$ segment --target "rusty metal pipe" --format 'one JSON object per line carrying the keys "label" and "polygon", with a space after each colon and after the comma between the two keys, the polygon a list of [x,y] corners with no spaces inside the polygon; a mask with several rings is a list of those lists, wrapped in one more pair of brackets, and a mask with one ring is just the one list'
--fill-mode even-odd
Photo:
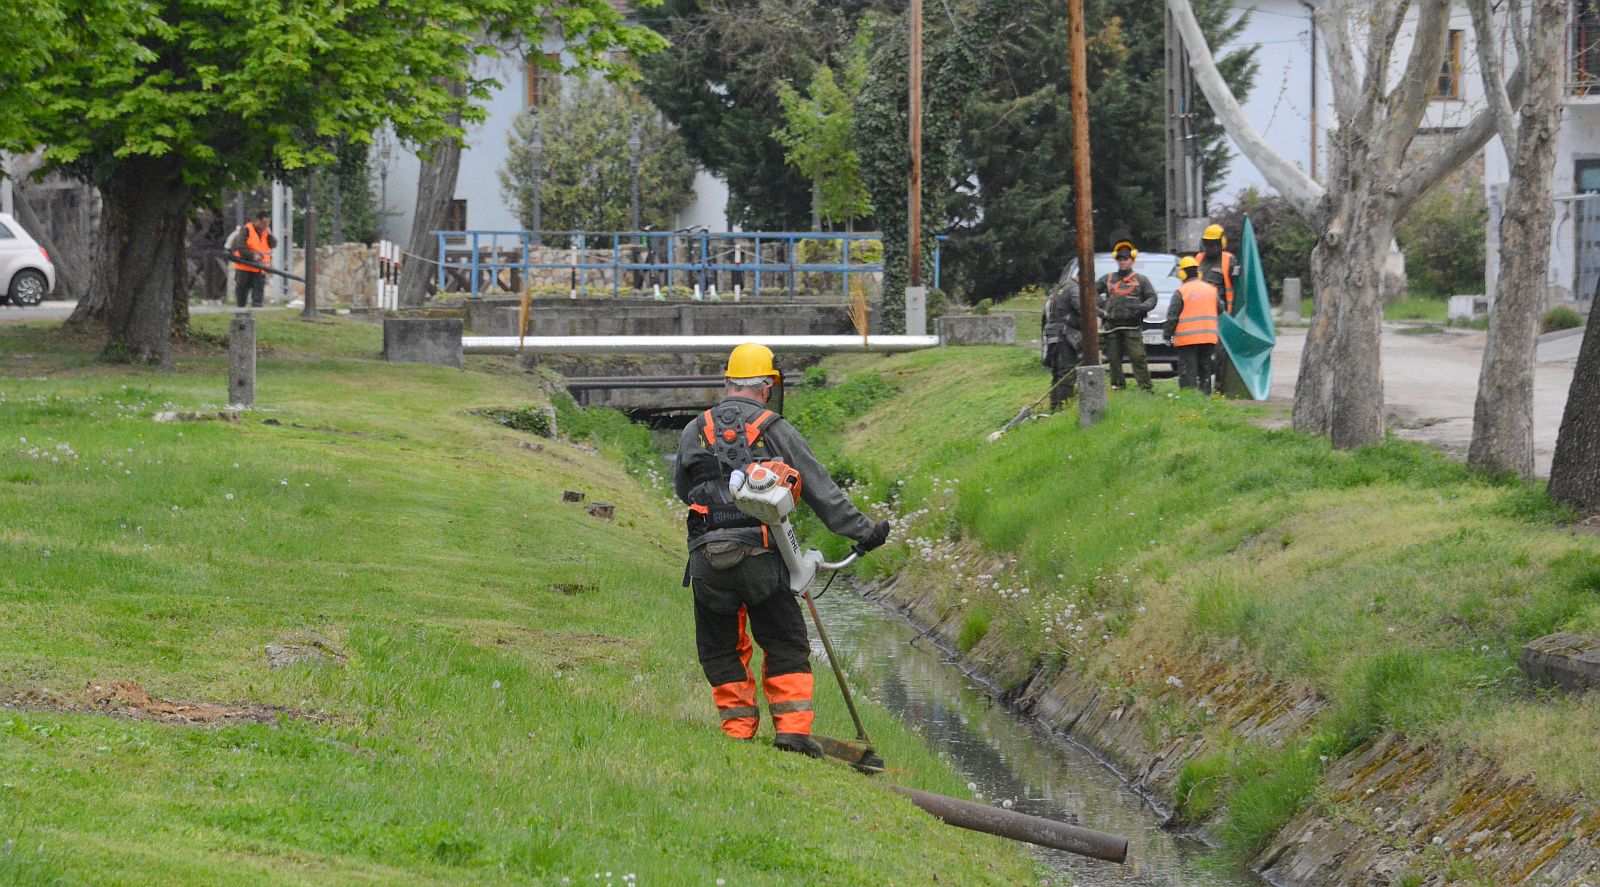
{"label": "rusty metal pipe", "polygon": [[1023,842],[1056,849],[1110,862],[1121,863],[1126,862],[1128,842],[1126,838],[1071,824],[905,787],[890,785],[890,789],[907,797],[920,808],[947,824]]}

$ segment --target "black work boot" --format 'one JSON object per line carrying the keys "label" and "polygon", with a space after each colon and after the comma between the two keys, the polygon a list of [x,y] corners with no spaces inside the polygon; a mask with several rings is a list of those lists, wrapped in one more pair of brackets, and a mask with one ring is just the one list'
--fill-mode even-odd
{"label": "black work boot", "polygon": [[781,750],[799,753],[814,758],[821,758],[825,756],[822,749],[808,734],[788,733],[777,733],[774,739],[774,747]]}

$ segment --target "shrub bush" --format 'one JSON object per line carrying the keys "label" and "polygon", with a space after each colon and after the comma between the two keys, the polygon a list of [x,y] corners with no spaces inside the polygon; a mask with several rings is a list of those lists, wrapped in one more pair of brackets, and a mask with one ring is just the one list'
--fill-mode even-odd
{"label": "shrub bush", "polygon": [[1582,317],[1571,308],[1562,306],[1549,309],[1542,315],[1540,324],[1541,332],[1547,333],[1560,330],[1577,328],[1583,325]]}
{"label": "shrub bush", "polygon": [[1484,292],[1484,239],[1488,213],[1484,197],[1479,191],[1470,189],[1465,191],[1442,191],[1429,195],[1413,207],[1396,229],[1396,238],[1405,256],[1410,289],[1413,294],[1438,297]]}

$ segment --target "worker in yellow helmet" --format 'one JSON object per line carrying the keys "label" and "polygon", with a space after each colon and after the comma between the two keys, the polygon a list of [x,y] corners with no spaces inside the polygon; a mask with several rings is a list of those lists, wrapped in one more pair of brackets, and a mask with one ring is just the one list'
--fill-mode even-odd
{"label": "worker in yellow helmet", "polygon": [[1148,278],[1133,269],[1138,253],[1130,241],[1120,241],[1112,248],[1118,269],[1100,278],[1096,285],[1099,317],[1104,321],[1102,340],[1110,366],[1112,388],[1125,389],[1126,379],[1123,364],[1125,358],[1131,363],[1133,374],[1140,388],[1147,393],[1153,390],[1142,336],[1145,316],[1157,306],[1156,289]]}
{"label": "worker in yellow helmet", "polygon": [[1200,278],[1216,287],[1223,301],[1223,306],[1229,314],[1234,314],[1234,255],[1226,250],[1227,241],[1221,224],[1213,224],[1204,229],[1201,248],[1194,257],[1199,266]]}
{"label": "worker in yellow helmet", "polygon": [[1199,262],[1194,257],[1184,256],[1179,260],[1178,274],[1182,282],[1172,298],[1165,323],[1165,335],[1168,342],[1175,346],[1179,363],[1179,388],[1198,388],[1208,396],[1212,391],[1219,337],[1220,296],[1215,286],[1200,278]]}
{"label": "worker in yellow helmet", "polygon": [[831,531],[854,540],[862,552],[882,546],[891,530],[888,521],[873,521],[858,510],[816,458],[801,434],[773,409],[774,393],[783,384],[769,348],[753,342],[733,348],[726,366],[724,400],[688,423],[680,437],[674,483],[677,496],[688,506],[687,525],[689,557],[684,584],[692,587],[699,659],[712,691],[724,734],[736,739],[753,739],[759,725],[755,678],[750,669],[752,633],[765,652],[762,682],[775,732],[774,747],[820,758],[822,750],[811,737],[813,680],[809,660],[810,644],[799,603],[789,591],[789,575],[783,559],[773,548],[765,526],[736,508],[729,487],[730,476],[758,461],[780,460],[799,473],[798,498],[808,505]]}

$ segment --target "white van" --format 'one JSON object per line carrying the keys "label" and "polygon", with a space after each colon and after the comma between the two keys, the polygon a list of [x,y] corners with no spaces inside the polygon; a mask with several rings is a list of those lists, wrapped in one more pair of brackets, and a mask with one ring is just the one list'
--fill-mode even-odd
{"label": "white van", "polygon": [[21,226],[10,214],[0,213],[0,304],[9,303],[23,307],[36,306],[53,291],[56,281],[56,271],[48,254]]}

